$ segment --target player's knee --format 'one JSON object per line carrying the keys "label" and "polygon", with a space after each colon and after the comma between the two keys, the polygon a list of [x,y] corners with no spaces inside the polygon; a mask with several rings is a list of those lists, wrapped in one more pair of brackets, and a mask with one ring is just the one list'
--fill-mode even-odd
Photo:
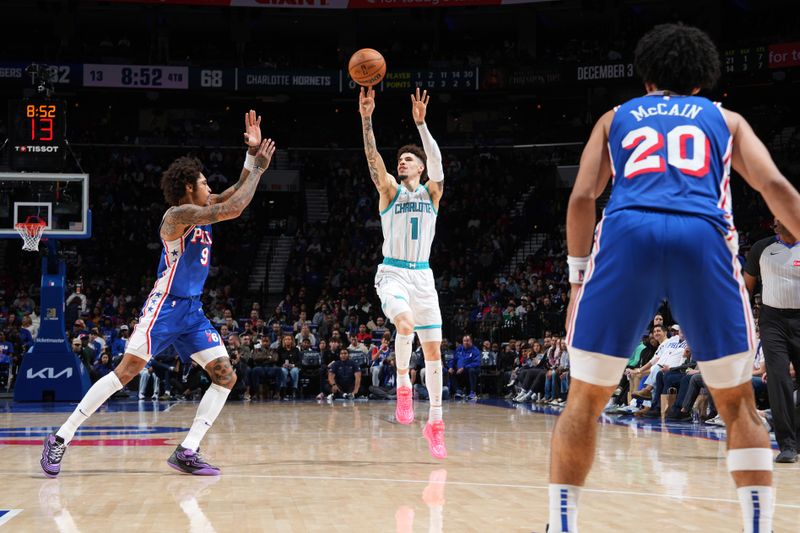
{"label": "player's knee", "polygon": [[397,332],[402,335],[413,335],[413,322],[407,318],[403,317],[401,318],[397,318],[395,322],[397,328]]}
{"label": "player's knee", "polygon": [[134,356],[126,355],[114,370],[115,373],[120,382],[124,386],[126,385],[143,370],[147,363],[144,359]]}
{"label": "player's knee", "polygon": [[207,369],[213,383],[219,386],[232,389],[238,379],[228,357],[221,357],[209,363]]}

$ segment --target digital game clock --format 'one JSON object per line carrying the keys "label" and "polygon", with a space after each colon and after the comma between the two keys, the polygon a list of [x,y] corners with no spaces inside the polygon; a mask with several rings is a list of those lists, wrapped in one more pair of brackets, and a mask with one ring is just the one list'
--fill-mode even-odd
{"label": "digital game clock", "polygon": [[9,101],[9,121],[10,165],[14,170],[41,171],[56,171],[61,169],[65,158],[66,115],[64,102],[55,100],[28,99]]}

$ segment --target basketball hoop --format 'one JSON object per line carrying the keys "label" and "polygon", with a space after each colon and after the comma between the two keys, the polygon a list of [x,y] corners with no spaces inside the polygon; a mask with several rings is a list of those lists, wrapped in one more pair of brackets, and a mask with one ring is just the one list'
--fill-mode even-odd
{"label": "basketball hoop", "polygon": [[43,232],[47,225],[47,223],[38,216],[28,216],[25,222],[15,224],[15,228],[22,238],[23,240],[23,250],[33,252],[38,251],[38,246]]}

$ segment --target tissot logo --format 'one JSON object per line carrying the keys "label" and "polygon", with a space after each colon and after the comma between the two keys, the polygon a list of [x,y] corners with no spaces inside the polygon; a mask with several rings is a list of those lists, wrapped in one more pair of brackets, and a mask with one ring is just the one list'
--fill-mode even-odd
{"label": "tissot logo", "polygon": [[56,373],[55,369],[51,367],[46,367],[34,373],[33,369],[28,369],[26,376],[29,379],[57,379],[63,376],[67,378],[72,377],[73,372],[73,368],[66,368],[60,372]]}
{"label": "tissot logo", "polygon": [[57,153],[59,150],[59,146],[38,146],[21,145],[17,146],[13,146],[16,152],[24,153],[28,152],[45,153]]}

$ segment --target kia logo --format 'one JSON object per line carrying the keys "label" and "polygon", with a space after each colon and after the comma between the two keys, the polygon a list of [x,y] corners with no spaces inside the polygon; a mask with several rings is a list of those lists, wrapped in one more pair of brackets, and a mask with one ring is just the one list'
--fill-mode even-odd
{"label": "kia logo", "polygon": [[28,369],[26,377],[29,379],[57,379],[63,376],[67,378],[71,378],[73,373],[73,369],[68,367],[58,373],[56,373],[54,368],[50,367],[42,368],[42,369],[35,373],[34,374],[33,369]]}

